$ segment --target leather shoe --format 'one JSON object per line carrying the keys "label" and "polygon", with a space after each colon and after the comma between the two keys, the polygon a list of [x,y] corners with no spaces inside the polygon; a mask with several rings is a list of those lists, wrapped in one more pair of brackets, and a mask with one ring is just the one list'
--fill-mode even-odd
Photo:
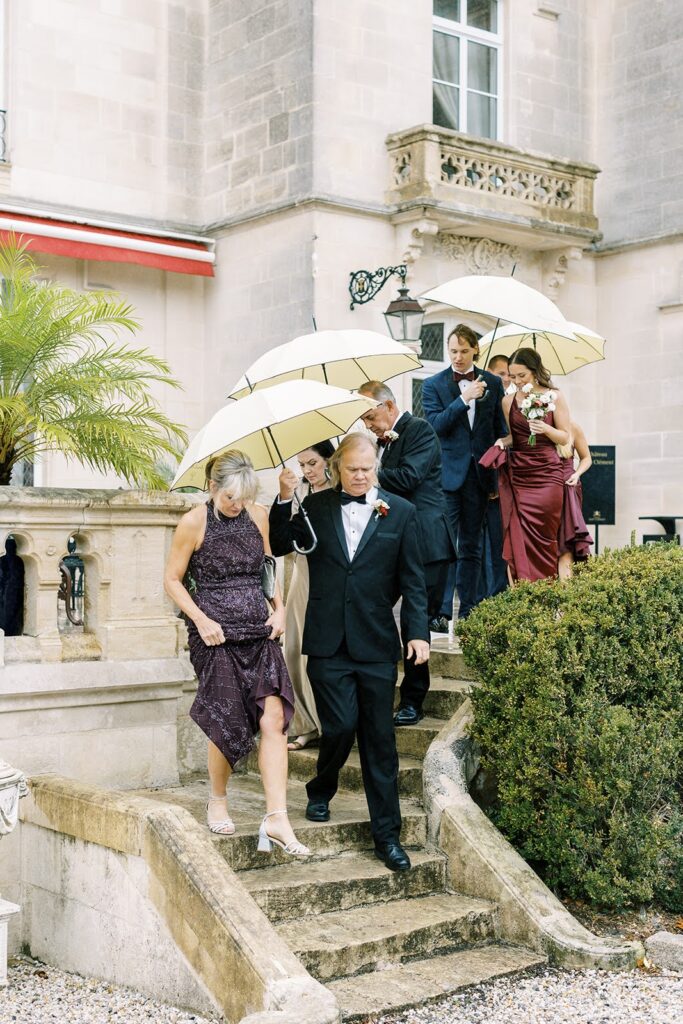
{"label": "leather shoe", "polygon": [[405,851],[397,841],[389,841],[388,842],[376,845],[374,851],[376,856],[383,861],[386,867],[394,871],[405,871],[410,869],[411,865],[410,859]]}
{"label": "leather shoe", "polygon": [[440,616],[430,619],[428,624],[430,632],[445,634],[448,634],[449,630],[449,620],[444,616]]}
{"label": "leather shoe", "polygon": [[310,800],[307,805],[305,813],[305,817],[310,821],[317,822],[327,822],[330,818],[329,804],[325,801],[319,800],[316,801]]}
{"label": "leather shoe", "polygon": [[424,718],[424,713],[411,705],[407,705],[398,709],[393,720],[395,726],[405,726],[414,725]]}

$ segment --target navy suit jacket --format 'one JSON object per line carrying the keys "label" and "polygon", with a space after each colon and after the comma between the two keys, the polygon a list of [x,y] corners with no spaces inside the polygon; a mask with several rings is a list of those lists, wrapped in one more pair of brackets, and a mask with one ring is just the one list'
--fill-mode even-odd
{"label": "navy suit jacket", "polygon": [[441,448],[439,440],[432,427],[423,419],[405,412],[393,426],[399,437],[385,448],[381,461],[378,477],[381,486],[411,502],[416,507],[418,532],[424,565],[441,561],[452,561],[456,558],[454,541],[448,516],[442,487]]}
{"label": "navy suit jacket", "polygon": [[474,366],[475,377],[482,375],[487,384],[487,389],[482,399],[476,401],[474,423],[470,429],[467,404],[462,400],[459,387],[453,380],[453,372],[451,366],[424,381],[422,396],[425,417],[434,429],[440,440],[442,449],[442,480],[444,490],[457,491],[464,483],[471,463],[474,463],[481,487],[490,493],[497,491],[495,471],[479,466],[479,459],[494,443],[497,438],[507,434],[507,427],[502,409],[503,387],[499,377]]}
{"label": "navy suit jacket", "polygon": [[[351,659],[363,662],[398,662],[402,649],[392,607],[402,596],[407,638],[429,640],[426,587],[418,540],[415,508],[405,500],[380,488],[378,496],[390,506],[385,518],[372,514],[353,559],[349,560],[344,533],[339,492],[331,489],[310,495],[303,502],[318,540],[315,550],[307,556],[309,572],[309,592],[302,643],[302,653],[318,657],[329,657],[335,654],[344,639]],[[293,516],[291,503],[278,504],[277,499],[270,510],[270,541],[274,555],[283,555],[291,551],[294,539],[301,547],[310,545],[310,536],[300,511]]]}

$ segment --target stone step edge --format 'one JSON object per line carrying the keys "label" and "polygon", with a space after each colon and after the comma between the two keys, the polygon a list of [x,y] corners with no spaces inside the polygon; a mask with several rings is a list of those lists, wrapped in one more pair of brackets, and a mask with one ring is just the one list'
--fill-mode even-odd
{"label": "stone step edge", "polygon": [[499,977],[517,975],[535,970],[548,963],[545,956],[525,948],[492,941],[485,945],[469,947],[450,953],[438,954],[427,959],[414,959],[379,971],[373,970],[328,982],[326,986],[335,996],[342,1009],[342,1020],[347,1024],[373,1019],[387,1013],[399,1013],[414,1007],[432,1004],[466,988],[492,981]]}

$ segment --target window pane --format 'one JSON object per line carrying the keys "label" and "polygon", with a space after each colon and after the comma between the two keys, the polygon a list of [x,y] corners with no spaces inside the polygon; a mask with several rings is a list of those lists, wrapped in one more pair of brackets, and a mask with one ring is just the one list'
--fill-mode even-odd
{"label": "window pane", "polygon": [[442,362],[444,357],[444,347],[443,343],[444,327],[443,323],[424,324],[420,336],[421,342],[421,359],[425,361],[433,361]]}
{"label": "window pane", "polygon": [[467,9],[467,24],[473,27],[492,32],[497,32],[497,23],[498,5],[497,0],[468,0]]}
{"label": "window pane", "polygon": [[474,93],[468,93],[467,100],[467,130],[468,134],[492,139],[497,137],[497,99]]}
{"label": "window pane", "polygon": [[459,38],[439,32],[433,32],[433,78],[454,84],[459,85]]}
{"label": "window pane", "polygon": [[414,416],[424,418],[424,410],[422,400],[422,391],[423,383],[422,379],[413,378],[412,383],[412,412]]}
{"label": "window pane", "polygon": [[497,94],[497,51],[493,48],[471,41],[468,44],[468,87],[479,91]]}
{"label": "window pane", "polygon": [[451,86],[443,85],[434,82],[433,87],[433,124],[459,131],[459,89]]}
{"label": "window pane", "polygon": [[460,21],[460,0],[434,0],[433,7],[434,16],[456,21]]}

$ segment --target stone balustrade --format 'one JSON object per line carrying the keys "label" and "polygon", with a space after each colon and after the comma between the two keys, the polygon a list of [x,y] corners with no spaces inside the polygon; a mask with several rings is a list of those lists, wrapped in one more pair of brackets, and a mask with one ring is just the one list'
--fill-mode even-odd
{"label": "stone balustrade", "polygon": [[499,142],[472,137],[432,125],[422,125],[387,136],[386,142],[391,164],[391,181],[386,200],[399,208],[421,204],[472,213],[477,211],[509,221],[519,218],[559,230],[588,235],[597,231],[598,223],[593,208],[593,184],[599,170],[596,166],[523,151]]}
{"label": "stone balustrade", "polygon": [[[181,514],[189,508],[193,499],[161,492],[111,490],[81,490],[0,487],[0,549],[4,549],[6,537],[11,534],[16,540],[18,555],[24,563],[25,589],[23,636],[5,639],[5,662],[99,659],[107,661],[174,657],[184,646],[184,628],[163,590],[163,571],[172,532]],[[70,536],[75,537],[78,553],[85,563],[85,594],[84,631],[59,632],[58,621],[59,562],[66,554]]]}

